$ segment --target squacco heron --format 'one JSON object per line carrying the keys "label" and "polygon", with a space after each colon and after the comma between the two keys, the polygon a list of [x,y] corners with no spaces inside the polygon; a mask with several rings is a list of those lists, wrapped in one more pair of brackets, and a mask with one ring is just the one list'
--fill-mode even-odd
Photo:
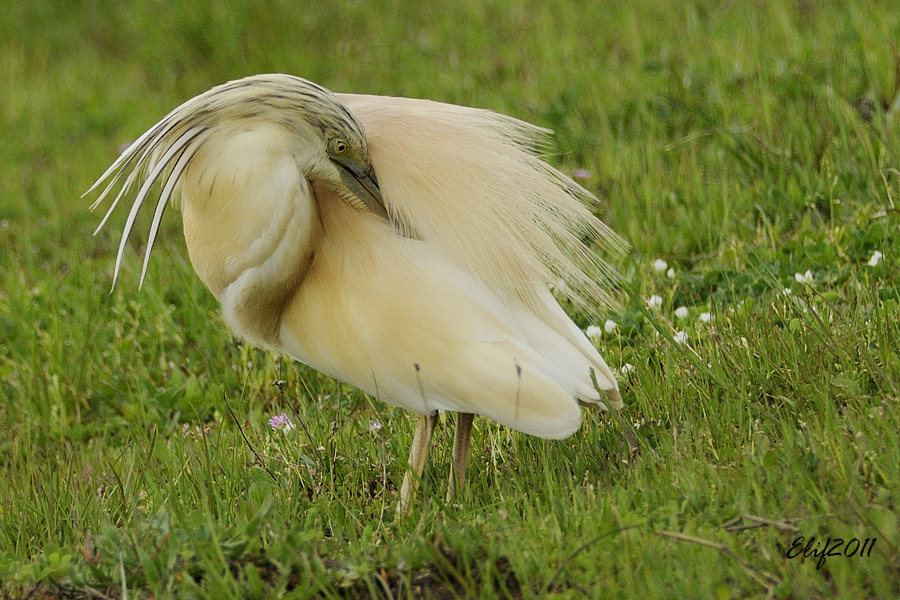
{"label": "squacco heron", "polygon": [[162,184],[150,226],[141,275],[142,284],[161,219],[179,186],[186,243],[195,272],[221,304],[223,318],[236,335],[260,347],[276,350],[378,398],[419,415],[397,509],[403,514],[410,508],[426,463],[439,410],[458,414],[448,495],[463,486],[473,417],[478,414],[525,433],[551,439],[565,438],[581,426],[580,404],[594,404],[605,410],[622,406],[615,377],[603,359],[561,307],[548,287],[555,283],[580,308],[603,307],[613,274],[594,249],[622,243],[589,211],[590,194],[541,159],[538,152],[548,131],[489,111],[415,99],[333,93],[309,81],[288,75],[258,75],[223,84],[183,103],[137,139],[88,191],[108,182],[92,209],[120,185],[99,231],[124,195],[140,181],[118,248],[112,285],[116,282],[129,236],[155,181]]}

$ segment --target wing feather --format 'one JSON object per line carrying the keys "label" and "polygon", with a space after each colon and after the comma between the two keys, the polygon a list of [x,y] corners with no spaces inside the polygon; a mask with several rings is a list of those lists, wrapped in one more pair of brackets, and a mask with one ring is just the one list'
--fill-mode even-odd
{"label": "wing feather", "polygon": [[338,94],[365,128],[374,166],[392,218],[408,225],[448,260],[478,278],[496,292],[535,308],[543,302],[533,294],[536,281],[547,284],[565,280],[565,292],[581,309],[592,310],[613,304],[609,291],[615,288],[616,274],[596,251],[620,252],[626,244],[589,211],[588,205],[597,199],[542,159],[537,153],[549,131],[518,120],[488,111],[423,100]]}

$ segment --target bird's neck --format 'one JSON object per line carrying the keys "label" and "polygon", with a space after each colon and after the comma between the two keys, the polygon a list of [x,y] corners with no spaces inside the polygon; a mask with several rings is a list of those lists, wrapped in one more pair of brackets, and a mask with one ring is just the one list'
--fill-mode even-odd
{"label": "bird's neck", "polygon": [[183,176],[183,219],[186,241],[192,264],[202,281],[220,301],[225,320],[237,335],[252,343],[269,347],[275,347],[283,308],[307,274],[318,248],[321,227],[309,184],[299,171],[293,156],[277,143],[278,138],[273,132],[256,130],[229,136],[223,143],[216,145],[216,154],[199,152]]}

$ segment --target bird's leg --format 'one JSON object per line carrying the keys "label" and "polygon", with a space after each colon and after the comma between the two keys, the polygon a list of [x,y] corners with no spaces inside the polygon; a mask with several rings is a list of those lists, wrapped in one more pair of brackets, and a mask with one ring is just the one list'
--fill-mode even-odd
{"label": "bird's leg", "polygon": [[429,415],[419,416],[411,447],[409,459],[409,467],[405,474],[402,484],[397,512],[398,517],[407,515],[411,508],[414,497],[422,476],[427,460],[431,441],[437,422],[438,416],[436,412]]}
{"label": "bird's leg", "polygon": [[447,498],[447,502],[451,501],[458,490],[460,490],[464,487],[468,452],[474,415],[470,413],[457,413],[457,421],[452,458],[451,469]]}

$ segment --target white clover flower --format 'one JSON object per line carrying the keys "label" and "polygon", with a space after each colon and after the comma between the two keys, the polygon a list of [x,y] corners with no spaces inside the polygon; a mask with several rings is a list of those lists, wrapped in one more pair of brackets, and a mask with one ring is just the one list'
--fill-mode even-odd
{"label": "white clover flower", "polygon": [[707,323],[711,322],[712,318],[712,316],[710,312],[704,312],[699,315],[699,320],[705,323]]}
{"label": "white clover flower", "polygon": [[688,315],[688,308],[684,306],[680,306],[674,310],[675,316],[679,319],[685,319]]}
{"label": "white clover flower", "polygon": [[688,340],[688,335],[683,331],[678,331],[673,336],[676,343],[682,344],[686,344]]}
{"label": "white clover flower", "polygon": [[666,272],[667,277],[671,279],[671,278],[675,278],[675,272],[674,268],[670,267]]}
{"label": "white clover flower", "polygon": [[647,301],[647,306],[651,309],[655,309],[659,308],[662,304],[662,298],[658,295],[652,295]]}
{"label": "white clover flower", "polygon": [[209,427],[203,428],[198,425],[194,425],[192,428],[188,423],[182,423],[182,432],[183,438],[201,438],[205,436],[209,431]]}
{"label": "white clover flower", "polygon": [[813,282],[813,275],[811,270],[807,270],[804,274],[799,273],[795,273],[794,276],[795,280],[799,283],[812,284]]}
{"label": "white clover flower", "polygon": [[877,250],[876,249],[867,264],[872,267],[877,266],[883,257],[883,253]]}
{"label": "white clover flower", "polygon": [[602,330],[599,326],[591,325],[587,327],[586,332],[587,337],[593,340],[599,339],[602,335]]}
{"label": "white clover flower", "polygon": [[611,319],[607,319],[604,324],[603,328],[606,333],[611,334],[617,329],[617,323]]}
{"label": "white clover flower", "polygon": [[653,269],[657,272],[663,272],[667,270],[668,266],[667,262],[662,259],[656,259],[652,264]]}

